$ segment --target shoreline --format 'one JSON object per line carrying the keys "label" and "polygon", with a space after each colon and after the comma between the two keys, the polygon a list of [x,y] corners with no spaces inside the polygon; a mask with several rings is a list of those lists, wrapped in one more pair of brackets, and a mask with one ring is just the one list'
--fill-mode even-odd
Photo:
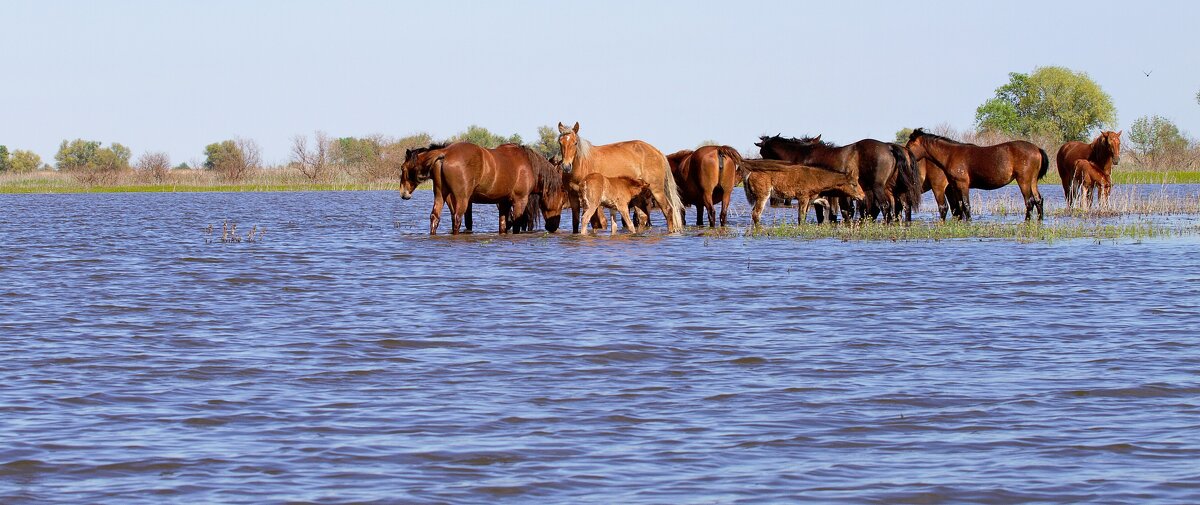
{"label": "shoreline", "polygon": [[[360,182],[249,181],[237,183],[229,182],[206,182],[186,181],[174,183],[89,184],[73,180],[64,174],[49,172],[36,172],[29,174],[6,174],[0,177],[0,194],[69,194],[92,193],[189,193],[212,192],[298,192],[321,191],[375,191],[398,190],[399,181]],[[1200,172],[1184,171],[1159,172],[1155,171],[1117,171],[1113,173],[1113,185],[1150,184],[1168,185],[1183,184],[1200,184]],[[1038,183],[1040,187],[1062,187],[1057,175],[1053,171]],[[417,189],[431,189],[431,184],[427,181]]]}

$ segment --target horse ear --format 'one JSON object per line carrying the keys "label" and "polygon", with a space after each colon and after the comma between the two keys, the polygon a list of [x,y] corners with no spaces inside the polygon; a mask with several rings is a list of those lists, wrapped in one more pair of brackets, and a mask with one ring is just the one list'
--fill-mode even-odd
{"label": "horse ear", "polygon": [[576,122],[572,128],[573,132],[578,133],[580,127],[579,122]]}
{"label": "horse ear", "polygon": [[1123,132],[1123,130],[1119,130],[1117,133],[1117,136],[1120,137]]}
{"label": "horse ear", "polygon": [[761,142],[755,142],[754,145],[761,148],[763,146],[763,142],[759,141]]}
{"label": "horse ear", "polygon": [[558,128],[561,134],[562,133],[566,133],[567,131],[567,129],[563,123],[559,122],[558,124]]}
{"label": "horse ear", "polygon": [[817,142],[818,142],[821,140],[822,134],[818,134],[813,140]]}

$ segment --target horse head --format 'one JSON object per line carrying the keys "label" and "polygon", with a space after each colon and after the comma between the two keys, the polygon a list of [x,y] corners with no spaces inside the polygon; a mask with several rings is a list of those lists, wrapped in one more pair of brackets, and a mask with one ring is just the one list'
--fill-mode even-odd
{"label": "horse head", "polygon": [[1107,148],[1112,153],[1113,165],[1119,165],[1120,157],[1120,137],[1123,130],[1118,132],[1107,131],[1101,132],[1101,138],[1103,143],[1107,144]]}
{"label": "horse head", "polygon": [[431,178],[433,165],[444,157],[444,151],[440,150],[445,146],[432,146],[406,150],[405,159],[401,167],[401,182],[400,189],[401,197],[406,200],[411,199],[413,193],[420,184]]}
{"label": "horse head", "polygon": [[559,121],[558,126],[560,134],[558,138],[562,160],[562,165],[567,173],[571,171],[576,160],[579,150],[579,138],[578,133],[580,125],[577,121],[572,128],[568,128]]}

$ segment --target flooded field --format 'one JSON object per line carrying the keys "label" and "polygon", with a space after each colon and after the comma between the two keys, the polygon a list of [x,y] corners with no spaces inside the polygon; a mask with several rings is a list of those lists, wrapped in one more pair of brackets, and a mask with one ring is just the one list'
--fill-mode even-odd
{"label": "flooded field", "polygon": [[[495,235],[495,208],[477,207],[474,236],[427,236],[430,191],[403,202],[395,192],[0,195],[0,503],[384,502],[389,503],[702,503],[814,501],[859,503],[1200,502],[1200,240],[1194,234],[1157,239],[1075,240],[1023,243],[1003,240],[891,241],[804,240],[750,237],[663,236],[660,229],[645,236]],[[982,196],[980,220],[1018,221],[996,209],[1010,188]],[[224,221],[262,232],[255,242],[221,243]],[[1195,227],[1200,215],[1172,214],[1099,220],[1145,219],[1172,227]],[[1116,191],[1162,191],[1193,200],[1200,186],[1150,186]],[[1044,184],[1048,211],[1061,208],[1061,189]],[[750,218],[739,191],[732,221],[743,228]],[[772,209],[767,222],[793,221],[794,209]],[[931,220],[931,200],[918,217]]]}

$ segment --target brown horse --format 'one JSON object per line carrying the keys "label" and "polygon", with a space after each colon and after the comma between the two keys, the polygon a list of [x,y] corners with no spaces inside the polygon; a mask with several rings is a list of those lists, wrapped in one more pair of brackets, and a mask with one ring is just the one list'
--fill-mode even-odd
{"label": "brown horse", "polygon": [[[624,176],[647,182],[652,199],[662,211],[667,222],[669,232],[679,232],[682,228],[681,212],[683,208],[675,181],[665,156],[657,149],[643,141],[635,140],[595,146],[578,136],[579,124],[577,121],[573,128],[567,128],[562,123],[558,124],[560,134],[558,138],[563,159],[563,167],[569,174],[570,187],[577,187],[586,176],[596,172],[608,177]],[[579,233],[579,202],[577,194],[571,198],[574,232]]]}
{"label": "brown horse", "polygon": [[1092,162],[1107,175],[1111,175],[1112,167],[1119,164],[1120,158],[1120,139],[1122,132],[1103,131],[1094,141],[1089,144],[1077,141],[1067,142],[1057,151],[1056,164],[1063,187],[1068,208],[1073,204],[1074,196],[1071,186],[1076,160],[1085,159]]}
{"label": "brown horse", "polygon": [[856,177],[848,173],[824,167],[809,166],[776,160],[744,160],[740,166],[744,171],[744,180],[743,187],[747,200],[752,206],[751,216],[754,225],[758,225],[763,210],[772,194],[778,194],[788,198],[796,198],[798,203],[798,224],[804,224],[810,203],[821,196],[829,197],[834,196],[863,200],[866,196]]}
{"label": "brown horse", "polygon": [[951,208],[947,200],[947,192],[948,180],[943,171],[928,160],[924,159],[914,162],[923,181],[922,189],[922,193],[932,191],[937,207],[941,221],[945,221]]}
{"label": "brown horse", "polygon": [[714,202],[721,201],[720,226],[726,226],[730,196],[737,183],[737,167],[742,161],[740,154],[731,146],[703,146],[694,151],[684,150],[668,156],[667,158],[679,190],[684,209],[694,205],[697,210],[696,226],[703,226],[705,211],[708,215],[710,227],[716,227],[716,217]]}
{"label": "brown horse", "polygon": [[755,145],[760,147],[760,153],[764,158],[787,161],[838,170],[856,175],[866,194],[865,205],[858,214],[859,218],[871,217],[875,219],[882,213],[887,221],[893,216],[894,195],[897,190],[913,194],[906,199],[911,203],[910,213],[919,205],[920,195],[919,175],[911,164],[909,156],[887,143],[872,139],[866,139],[841,147],[821,141],[821,136],[798,139],[776,136],[771,137],[763,136]]}
{"label": "brown horse", "polygon": [[[545,158],[529,148],[513,144],[505,144],[493,149],[486,149],[467,142],[460,142],[436,149],[421,149],[408,151],[402,170],[401,197],[409,199],[415,187],[426,179],[432,179],[434,188],[434,200],[430,218],[430,234],[435,234],[440,221],[440,215],[445,204],[450,205],[452,216],[451,234],[457,234],[471,203],[497,204],[499,211],[499,233],[526,228],[521,220],[532,219],[543,206],[539,197],[540,193],[560,191],[561,177]],[[552,208],[547,208],[547,228],[557,227],[557,220]]]}
{"label": "brown horse", "polygon": [[1096,163],[1086,159],[1077,159],[1074,163],[1074,168],[1071,180],[1071,199],[1077,202],[1079,197],[1082,196],[1088,208],[1092,208],[1093,200],[1098,200],[1102,206],[1107,206],[1112,187],[1111,176],[1103,171]]}
{"label": "brown horse", "polygon": [[[636,227],[629,215],[630,201],[649,190],[649,185],[644,181],[624,176],[612,177],[606,177],[598,173],[592,173],[585,177],[579,186],[578,191],[580,201],[583,208],[581,231],[582,235],[587,233],[587,225],[595,213],[602,207],[616,210],[620,215],[627,230],[636,233]],[[611,234],[616,232],[616,222],[614,218]]]}
{"label": "brown horse", "polygon": [[971,213],[969,192],[971,188],[989,190],[1001,188],[1016,179],[1026,205],[1026,221],[1030,220],[1032,211],[1037,208],[1039,221],[1044,217],[1043,200],[1038,189],[1037,181],[1045,176],[1049,162],[1046,152],[1027,141],[1012,141],[992,146],[981,146],[956,141],[930,133],[919,128],[912,132],[906,146],[917,160],[929,160],[944,172],[948,180],[948,194],[952,195],[953,204],[958,207],[955,215],[962,219],[971,220]]}

